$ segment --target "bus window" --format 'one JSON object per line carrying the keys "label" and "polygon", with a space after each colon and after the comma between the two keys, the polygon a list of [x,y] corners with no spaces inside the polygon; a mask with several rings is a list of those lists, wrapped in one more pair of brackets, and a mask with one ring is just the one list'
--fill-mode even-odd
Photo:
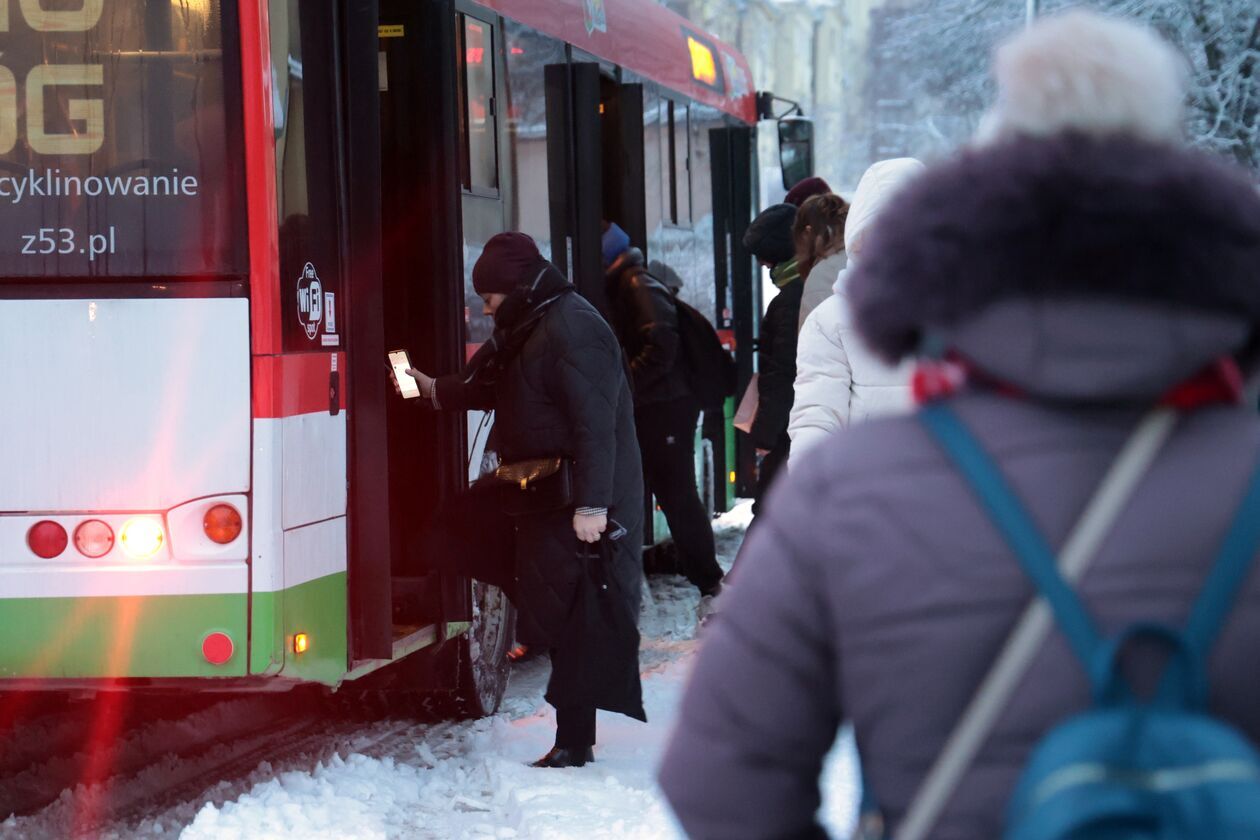
{"label": "bus window", "polygon": [[673,226],[691,227],[690,139],[689,127],[691,106],[663,98],[661,102],[662,113],[661,126],[664,133],[662,140],[662,190],[665,201],[665,220]]}
{"label": "bus window", "polygon": [[235,0],[202,0],[196,3],[150,2],[146,0],[84,0],[76,4],[0,3],[8,31],[0,58],[0,206],[5,207],[5,230],[0,239],[0,277],[170,277],[245,274],[247,263],[244,227],[238,31]]}
{"label": "bus window", "polygon": [[[340,316],[346,303],[341,282],[341,242],[336,149],[340,139],[337,126],[334,27],[336,8],[332,0],[269,0],[279,235],[279,266],[282,280],[282,344],[285,352],[341,347]],[[318,299],[311,293],[318,286]]]}
{"label": "bus window", "polygon": [[675,213],[673,219],[674,224],[689,228],[692,221],[691,198],[690,155],[691,151],[690,136],[690,104],[674,103],[671,124],[674,176]]}
{"label": "bus window", "polygon": [[545,83],[545,66],[552,64],[563,64],[566,60],[564,44],[511,21],[506,21],[503,31],[506,43],[506,79],[508,135],[504,169],[511,174],[509,228],[524,232],[533,237],[544,255],[552,255],[550,222]]}
{"label": "bus window", "polygon": [[493,33],[489,23],[464,15],[462,30],[463,83],[462,110],[464,149],[464,188],[474,192],[497,192],[499,186],[496,142],[497,128],[496,102],[494,94],[494,63],[495,57]]}

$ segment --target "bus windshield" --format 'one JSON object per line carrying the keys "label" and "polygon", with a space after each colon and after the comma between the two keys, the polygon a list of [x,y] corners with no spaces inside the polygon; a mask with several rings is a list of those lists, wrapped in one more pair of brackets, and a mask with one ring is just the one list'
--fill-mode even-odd
{"label": "bus windshield", "polygon": [[235,0],[15,0],[0,3],[0,278],[167,278],[242,275],[246,269],[238,39]]}

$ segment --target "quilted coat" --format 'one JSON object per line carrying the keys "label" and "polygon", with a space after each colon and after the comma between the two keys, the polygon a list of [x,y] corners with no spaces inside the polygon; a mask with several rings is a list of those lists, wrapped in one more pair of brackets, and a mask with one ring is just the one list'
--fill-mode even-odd
{"label": "quilted coat", "polygon": [[[533,291],[537,300],[553,299],[491,384],[482,382],[468,373],[442,377],[434,385],[441,408],[495,410],[495,442],[502,463],[563,454],[572,460],[574,501],[577,508],[607,508],[611,530],[614,522],[628,530],[612,556],[613,576],[632,613],[637,616],[641,597],[643,508],[641,463],[633,419],[633,407],[619,343],[599,312],[573,289],[556,268],[549,266]],[[516,571],[518,579],[518,640],[547,648],[562,645],[580,573],[572,509],[516,518]],[[511,296],[500,308],[499,314],[513,310]],[[495,321],[500,330],[513,326]]]}
{"label": "quilted coat", "polygon": [[[1066,135],[972,150],[927,172],[896,197],[874,230],[851,287],[858,330],[889,363],[934,346],[955,352],[1002,389],[973,383],[952,399],[954,408],[996,461],[1051,544],[1060,546],[1141,415],[1172,388],[1231,355],[1248,367],[1260,320],[1260,199],[1248,178],[1198,154],[1117,138],[1095,141]],[[820,770],[842,722],[852,722],[864,773],[895,834],[909,803],[1034,590],[1013,556],[951,464],[913,416],[874,419],[829,437],[775,487],[700,651],[661,774],[663,790],[692,838],[823,837],[817,821]],[[1137,619],[1182,624],[1260,459],[1260,425],[1253,405],[1223,401],[1187,412],[1116,523],[1078,587],[1101,630],[1108,635]],[[1000,838],[1007,799],[1033,745],[1054,725],[1091,703],[1086,675],[1060,633],[1052,633],[1033,661],[930,836],[936,840]],[[1260,639],[1260,571],[1252,570],[1208,662],[1210,709],[1260,744],[1260,684],[1253,664]],[[1125,661],[1139,691],[1150,688],[1165,658],[1159,648],[1134,647]]]}

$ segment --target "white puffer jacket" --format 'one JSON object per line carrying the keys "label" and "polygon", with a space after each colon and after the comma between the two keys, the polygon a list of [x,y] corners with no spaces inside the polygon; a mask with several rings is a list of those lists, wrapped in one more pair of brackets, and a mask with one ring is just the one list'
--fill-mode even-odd
{"label": "white puffer jacket", "polygon": [[924,168],[916,159],[902,158],[875,163],[862,177],[850,208],[845,234],[848,264],[833,285],[834,294],[816,308],[805,321],[798,340],[795,397],[788,428],[792,443],[789,465],[798,461],[809,448],[836,430],[871,417],[907,412],[912,406],[910,383],[912,362],[891,368],[864,346],[855,329],[847,293],[847,281],[860,255],[862,237],[888,199],[904,182]]}

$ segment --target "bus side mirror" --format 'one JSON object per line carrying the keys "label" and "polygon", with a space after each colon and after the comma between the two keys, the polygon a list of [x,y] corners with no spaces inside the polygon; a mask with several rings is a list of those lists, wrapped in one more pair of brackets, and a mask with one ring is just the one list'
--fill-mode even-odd
{"label": "bus side mirror", "polygon": [[782,117],[778,122],[780,161],[784,189],[789,190],[800,181],[814,175],[813,130],[813,122],[804,116],[795,115]]}

